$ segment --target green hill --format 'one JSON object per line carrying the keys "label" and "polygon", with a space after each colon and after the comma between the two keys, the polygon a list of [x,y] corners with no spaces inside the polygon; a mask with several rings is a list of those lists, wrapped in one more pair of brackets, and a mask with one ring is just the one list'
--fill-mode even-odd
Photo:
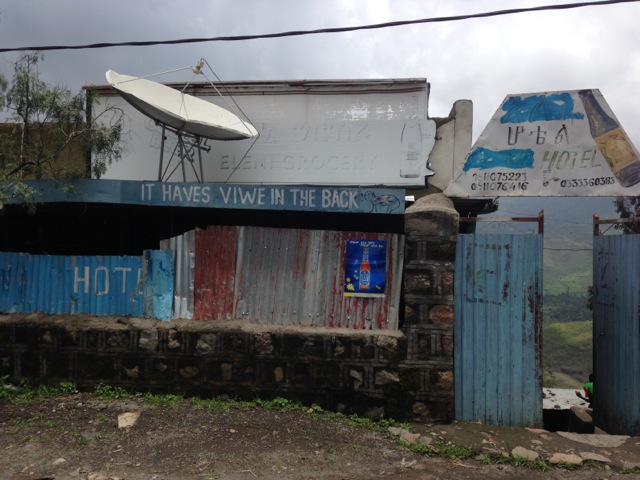
{"label": "green hill", "polygon": [[543,383],[544,387],[567,388],[577,388],[585,382],[592,370],[593,359],[592,350],[592,322],[585,321],[581,322],[548,323],[543,326],[543,372],[544,376]]}

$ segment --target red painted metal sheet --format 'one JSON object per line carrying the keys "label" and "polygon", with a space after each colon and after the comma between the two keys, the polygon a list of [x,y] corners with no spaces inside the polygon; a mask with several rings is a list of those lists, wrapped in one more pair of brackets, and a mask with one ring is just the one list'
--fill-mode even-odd
{"label": "red painted metal sheet", "polygon": [[[403,252],[402,236],[389,234],[240,227],[235,298],[237,317],[270,324],[289,324],[336,328],[365,329],[397,329],[398,310],[399,306]],[[383,298],[344,297],[347,240],[387,240],[386,292]]]}
{"label": "red painted metal sheet", "polygon": [[234,226],[211,226],[204,230],[196,228],[195,249],[194,290],[194,320],[228,319],[234,318],[233,308],[237,237],[238,228]]}

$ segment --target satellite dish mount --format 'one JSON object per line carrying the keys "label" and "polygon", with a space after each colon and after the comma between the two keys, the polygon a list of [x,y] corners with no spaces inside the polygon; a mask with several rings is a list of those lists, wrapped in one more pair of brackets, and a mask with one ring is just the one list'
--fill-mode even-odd
{"label": "satellite dish mount", "polygon": [[[125,100],[146,116],[154,120],[156,124],[162,127],[162,135],[158,175],[158,181],[169,181],[179,168],[181,172],[183,181],[187,182],[187,164],[200,184],[204,182],[202,151],[209,152],[212,148],[207,144],[207,140],[227,141],[253,139],[252,143],[244,154],[244,158],[260,135],[243,113],[244,120],[231,111],[197,97],[184,93],[190,82],[180,90],[143,78],[121,75],[110,69],[105,73],[108,81],[122,96]],[[177,142],[166,164],[164,162],[164,151],[167,131],[177,136]],[[194,67],[185,67],[192,71],[194,75],[204,75],[202,68],[208,62],[201,58]],[[211,80],[207,79],[220,97],[224,98]],[[235,101],[236,108],[242,113]]]}

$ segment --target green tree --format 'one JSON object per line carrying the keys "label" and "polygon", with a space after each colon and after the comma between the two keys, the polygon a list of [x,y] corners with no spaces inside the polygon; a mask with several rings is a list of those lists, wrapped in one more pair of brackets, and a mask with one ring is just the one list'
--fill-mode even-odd
{"label": "green tree", "polygon": [[[617,197],[613,202],[617,212],[620,216],[621,219],[627,219],[640,216],[640,197]],[[624,233],[640,233],[640,223],[627,223],[625,224],[616,225],[615,228],[622,229]]]}
{"label": "green tree", "polygon": [[87,90],[75,94],[65,87],[48,85],[40,79],[38,67],[44,56],[39,52],[22,53],[13,64],[14,70],[12,81],[0,76],[0,105],[5,123],[0,124],[0,181],[4,182],[0,190],[0,201],[9,196],[17,196],[26,199],[33,193],[21,181],[25,179],[56,179],[62,181],[73,178],[92,177],[99,178],[111,163],[120,159],[122,154],[123,111],[111,108],[98,113],[92,111],[93,98]]}

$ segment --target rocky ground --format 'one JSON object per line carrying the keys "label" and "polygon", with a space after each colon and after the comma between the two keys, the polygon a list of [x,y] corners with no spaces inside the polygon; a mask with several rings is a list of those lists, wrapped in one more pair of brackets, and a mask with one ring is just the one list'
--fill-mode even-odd
{"label": "rocky ground", "polygon": [[[640,478],[637,473],[623,473],[624,468],[640,473],[640,438],[610,437],[608,443],[597,439],[603,435],[561,435],[544,431],[490,427],[477,424],[405,425],[375,431],[367,427],[368,422],[306,408],[290,408],[292,404],[276,400],[268,405],[236,404],[226,402],[181,400],[175,397],[138,397],[108,398],[84,392],[49,397],[26,403],[0,399],[0,479],[155,480],[200,479],[285,479],[347,480],[364,479],[543,478],[581,479]],[[415,444],[411,450],[402,441]]]}

